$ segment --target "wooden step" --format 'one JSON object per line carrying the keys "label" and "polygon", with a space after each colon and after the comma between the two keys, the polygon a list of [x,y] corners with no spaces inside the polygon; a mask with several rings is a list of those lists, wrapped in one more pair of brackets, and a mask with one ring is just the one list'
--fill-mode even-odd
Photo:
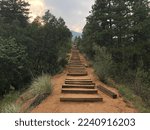
{"label": "wooden step", "polygon": [[78,66],[80,67],[76,66],[73,66],[75,67],[68,67],[68,69],[72,70],[70,69],[79,70],[85,70],[87,68],[83,67]]}
{"label": "wooden step", "polygon": [[87,76],[87,73],[69,73],[66,75],[71,76]]}
{"label": "wooden step", "polygon": [[97,86],[98,89],[107,95],[113,98],[114,99],[118,98],[117,97],[117,94],[116,94],[108,89],[104,87],[100,86]]}
{"label": "wooden step", "polygon": [[72,65],[68,65],[68,69],[69,67],[72,68],[84,68],[86,67],[82,64],[80,65],[75,65],[77,66]]}
{"label": "wooden step", "polygon": [[73,61],[80,60],[80,58],[77,54],[77,56],[74,56],[70,58],[70,62],[72,59]]}
{"label": "wooden step", "polygon": [[68,64],[70,66],[80,67],[83,66],[84,68],[84,65],[80,63],[79,64],[75,63],[77,64],[74,63]]}
{"label": "wooden step", "polygon": [[70,80],[66,79],[65,81],[70,82],[94,82],[90,79],[86,80],[87,79],[78,79]]}
{"label": "wooden step", "polygon": [[79,56],[78,58],[72,58],[68,61],[80,61],[80,60]]}
{"label": "wooden step", "polygon": [[85,70],[86,69],[83,65],[77,66],[73,65],[69,65],[68,67],[67,65],[67,68],[71,67],[69,68],[76,68],[74,69],[78,68],[81,68],[82,66]]}
{"label": "wooden step", "polygon": [[70,72],[86,72],[86,70],[84,69],[80,70],[76,69],[77,70],[71,69],[67,71]]}
{"label": "wooden step", "polygon": [[95,85],[77,85],[73,84],[75,85],[71,84],[65,84],[61,86],[63,87],[61,88],[83,88],[94,89],[95,87]]}
{"label": "wooden step", "polygon": [[65,80],[68,81],[76,81],[80,80],[78,81],[87,80],[87,81],[90,80],[91,82],[91,79],[79,79],[75,78],[77,79],[72,79],[68,78],[68,79]]}
{"label": "wooden step", "polygon": [[68,70],[68,72],[77,72],[82,73],[87,71],[85,70],[75,70],[71,69],[73,70]]}
{"label": "wooden step", "polygon": [[79,65],[77,64],[81,65],[83,63],[79,62],[70,62],[67,64],[71,65],[69,64],[76,64]]}
{"label": "wooden step", "polygon": [[103,98],[101,97],[97,94],[63,94],[62,96],[61,94],[60,101],[67,102],[96,102],[103,101]]}
{"label": "wooden step", "polygon": [[68,67],[69,71],[71,69],[77,69],[82,70],[80,69],[85,69],[85,67]]}
{"label": "wooden step", "polygon": [[77,74],[75,73],[79,74],[77,73],[82,74],[86,74],[86,71],[68,71],[68,73],[74,73]]}
{"label": "wooden step", "polygon": [[72,60],[68,62],[71,63],[81,63],[81,61],[79,59],[78,61],[76,60],[77,61]]}
{"label": "wooden step", "polygon": [[71,58],[70,61],[80,61],[80,57],[73,57],[75,58]]}
{"label": "wooden step", "polygon": [[76,56],[77,57],[72,57],[71,56],[70,61],[80,61],[80,57]]}
{"label": "wooden step", "polygon": [[92,80],[90,79],[67,79],[64,81],[75,82],[92,82]]}
{"label": "wooden step", "polygon": [[68,69],[68,71],[81,72],[83,71],[86,72],[86,69],[81,69],[75,68],[77,69]]}
{"label": "wooden step", "polygon": [[60,91],[63,93],[76,93],[81,94],[79,93],[86,94],[97,94],[98,92],[98,90],[96,89],[90,89],[76,88],[64,88]]}
{"label": "wooden step", "polygon": [[80,62],[78,63],[68,63],[68,65],[82,65],[82,63]]}
{"label": "wooden step", "polygon": [[94,85],[96,84],[91,81],[65,81],[65,84],[73,84],[86,85]]}
{"label": "wooden step", "polygon": [[84,67],[84,65],[82,64],[68,64],[69,67]]}

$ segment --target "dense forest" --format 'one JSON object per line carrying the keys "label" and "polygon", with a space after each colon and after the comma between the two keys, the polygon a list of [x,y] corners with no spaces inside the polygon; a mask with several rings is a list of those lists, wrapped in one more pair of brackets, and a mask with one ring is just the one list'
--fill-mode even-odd
{"label": "dense forest", "polygon": [[139,95],[146,104],[150,106],[150,62],[150,5],[148,0],[96,0],[94,5],[92,6],[92,10],[87,18],[87,22],[83,30],[82,38],[76,38],[75,40],[79,45],[80,50],[86,54],[88,58],[92,61],[95,71],[101,80],[108,83],[109,79],[113,79],[116,83],[124,84],[137,95]]}
{"label": "dense forest", "polygon": [[48,73],[52,75],[60,71],[64,66],[67,62],[66,57],[66,52],[70,51],[71,43],[70,45],[72,35],[70,31],[65,24],[65,21],[61,17],[57,19],[53,14],[51,14],[49,10],[44,13],[46,14],[42,17],[36,17],[33,22],[29,22],[30,4],[22,0],[2,0],[0,3],[0,97],[6,94],[12,90],[21,90],[27,87],[30,82],[34,78],[43,74],[44,73]]}

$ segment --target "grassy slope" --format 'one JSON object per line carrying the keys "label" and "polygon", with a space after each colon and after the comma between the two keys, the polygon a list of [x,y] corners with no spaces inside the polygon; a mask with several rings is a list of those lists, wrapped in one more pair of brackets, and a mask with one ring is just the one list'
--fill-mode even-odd
{"label": "grassy slope", "polygon": [[[24,102],[33,98],[36,96],[40,95],[44,95],[45,93],[49,93],[49,95],[52,91],[52,86],[50,82],[50,76],[46,74],[45,74],[41,76],[40,76],[32,81],[32,82],[28,89],[22,94],[18,91],[13,91],[6,95],[4,97],[0,102],[0,112],[3,113],[15,113],[20,111],[21,105],[24,103],[22,102],[19,104],[16,103],[16,101],[21,95],[24,99]],[[39,102],[38,100],[37,98],[37,102]]]}
{"label": "grassy slope", "polygon": [[137,96],[130,88],[125,85],[119,85],[115,83],[110,80],[107,80],[107,84],[109,84],[109,85],[114,87],[118,89],[118,90],[122,97],[123,95],[124,99],[128,102],[131,102],[136,109],[138,109],[139,112],[148,112],[146,113],[150,112],[150,108],[146,106],[146,105],[139,96]]}

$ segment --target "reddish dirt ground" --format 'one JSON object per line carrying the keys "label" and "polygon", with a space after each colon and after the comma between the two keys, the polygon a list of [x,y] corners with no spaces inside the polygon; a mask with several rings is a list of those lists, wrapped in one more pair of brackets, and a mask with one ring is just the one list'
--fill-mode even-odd
{"label": "reddish dirt ground", "polygon": [[[99,95],[103,97],[103,102],[90,102],[92,103],[84,102],[60,102],[61,88],[66,78],[74,78],[76,77],[67,76],[67,71],[66,69],[60,74],[58,74],[52,77],[53,91],[51,95],[46,98],[43,102],[31,111],[33,113],[112,113],[110,112],[118,113],[122,113],[126,112],[131,113],[137,112],[137,110],[127,103],[126,103],[122,97],[118,96],[118,98],[117,99],[113,99],[99,91]],[[78,79],[82,78],[90,78],[98,85],[104,84],[98,80],[97,76],[94,73],[94,72],[93,68],[89,67],[87,68],[88,76],[80,77],[78,77]],[[108,86],[104,86],[106,87],[119,95],[118,91],[114,88]],[[80,58],[83,63],[88,64],[83,55],[80,55]]]}

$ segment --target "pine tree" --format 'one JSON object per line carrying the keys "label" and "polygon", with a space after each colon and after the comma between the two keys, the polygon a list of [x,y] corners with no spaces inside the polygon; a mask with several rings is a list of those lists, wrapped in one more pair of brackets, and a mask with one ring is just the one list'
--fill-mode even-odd
{"label": "pine tree", "polygon": [[24,1],[25,0],[4,0],[0,1],[0,17],[3,17],[6,23],[10,23],[11,24],[14,20],[18,20],[21,24],[21,26],[26,26],[29,18],[28,16],[29,12],[29,3]]}
{"label": "pine tree", "polygon": [[[149,85],[150,69],[149,71],[150,61],[150,4],[149,0],[96,0],[92,8],[91,14],[87,18],[87,22],[84,28],[83,33],[81,48],[87,55],[96,65],[95,70],[100,70],[97,75],[101,75],[104,69],[108,70],[110,67],[108,63],[103,66],[102,60],[96,64],[96,57],[100,58],[102,54],[107,62],[108,59],[105,53],[97,54],[94,48],[105,48],[112,57],[111,59],[113,64],[111,70],[113,71],[112,74],[114,77],[114,79],[117,79],[131,83],[130,87],[139,95],[150,105],[148,99]],[[106,70],[106,75],[110,76]]]}
{"label": "pine tree", "polygon": [[150,12],[149,1],[147,0],[131,0],[132,8],[132,26],[131,30],[133,34],[133,36],[134,42],[143,41],[148,41],[146,40],[150,39],[150,34],[149,36],[150,30]]}

